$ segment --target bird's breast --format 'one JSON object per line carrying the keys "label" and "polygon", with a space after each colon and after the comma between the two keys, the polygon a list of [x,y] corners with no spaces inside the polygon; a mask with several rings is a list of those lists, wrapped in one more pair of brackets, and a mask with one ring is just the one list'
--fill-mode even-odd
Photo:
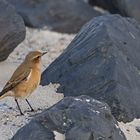
{"label": "bird's breast", "polygon": [[37,69],[35,70],[32,69],[28,77],[27,76],[27,81],[26,82],[28,86],[29,84],[29,91],[31,88],[31,91],[35,89],[39,84],[40,80],[40,70]]}
{"label": "bird's breast", "polygon": [[40,70],[38,69],[32,69],[29,75],[26,80],[25,80],[18,85],[17,86],[14,90],[15,94],[16,97],[25,98],[26,98],[36,89],[40,82]]}

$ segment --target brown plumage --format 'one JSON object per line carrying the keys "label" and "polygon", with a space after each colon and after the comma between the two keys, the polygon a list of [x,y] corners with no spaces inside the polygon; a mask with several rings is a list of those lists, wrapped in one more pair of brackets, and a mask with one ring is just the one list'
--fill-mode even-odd
{"label": "brown plumage", "polygon": [[32,112],[33,110],[33,109],[29,103],[29,101],[27,99],[30,94],[35,90],[38,85],[40,81],[40,61],[42,56],[48,52],[46,52],[42,53],[38,51],[33,51],[28,54],[23,62],[15,71],[10,79],[6,84],[3,89],[0,93],[0,99],[1,99],[7,96],[12,96],[14,97],[21,115],[23,115],[23,114],[19,106],[17,99],[20,98],[25,99],[29,106],[30,106]]}

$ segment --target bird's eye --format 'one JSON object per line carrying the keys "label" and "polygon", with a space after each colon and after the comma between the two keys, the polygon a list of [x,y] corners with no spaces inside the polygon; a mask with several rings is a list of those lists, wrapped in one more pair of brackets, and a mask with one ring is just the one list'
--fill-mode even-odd
{"label": "bird's eye", "polygon": [[33,61],[37,61],[40,60],[41,57],[39,56],[36,57],[35,58],[34,56]]}
{"label": "bird's eye", "polygon": [[41,57],[39,56],[35,57],[38,59]]}
{"label": "bird's eye", "polygon": [[41,57],[42,56],[39,56],[35,57],[35,59],[40,59]]}

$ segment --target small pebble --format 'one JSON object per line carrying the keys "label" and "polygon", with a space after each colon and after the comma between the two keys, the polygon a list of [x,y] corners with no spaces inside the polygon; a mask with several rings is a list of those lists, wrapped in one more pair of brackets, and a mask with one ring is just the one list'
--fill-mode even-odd
{"label": "small pebble", "polygon": [[136,126],[136,131],[140,133],[140,126]]}

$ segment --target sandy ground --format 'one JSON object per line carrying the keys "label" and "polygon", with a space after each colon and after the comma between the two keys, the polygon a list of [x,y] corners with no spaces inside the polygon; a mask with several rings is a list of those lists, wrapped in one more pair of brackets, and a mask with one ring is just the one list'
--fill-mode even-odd
{"label": "sandy ground", "polygon": [[[73,39],[74,35],[61,34],[53,32],[43,30],[39,30],[27,29],[26,37],[25,41],[18,46],[11,54],[6,61],[0,63],[0,91],[5,84],[8,79],[9,79],[16,68],[23,60],[28,52],[32,50],[35,50],[48,51],[48,55],[47,53],[42,59],[42,68],[41,66],[42,71],[56,58],[62,53],[64,49],[69,43]],[[63,98],[63,94],[60,94],[56,93],[56,88],[60,85],[54,85],[50,84],[50,85],[44,87],[40,86],[36,89],[34,93],[29,97],[29,100],[35,110],[35,112],[30,112],[28,106],[26,102],[22,100],[18,100],[21,108],[25,115],[23,116],[18,116],[19,112],[17,108],[16,104],[13,98],[9,97],[3,98],[0,102],[0,140],[7,140],[11,138],[16,132],[16,131],[24,125],[29,122],[34,115],[38,113],[42,110],[51,106],[56,103]],[[63,140],[64,138],[62,135],[55,132],[57,140]]]}
{"label": "sandy ground", "polygon": [[[42,71],[56,58],[59,56],[71,41],[74,37],[76,35],[61,34],[44,30],[39,30],[27,29],[27,33],[25,41],[18,46],[11,54],[6,61],[0,63],[0,91],[4,85],[18,65],[22,62],[25,56],[29,51],[33,50],[37,50],[48,51],[47,55],[43,57],[42,62]],[[61,93],[56,93],[56,89],[59,85],[54,84],[50,84],[50,85],[42,87],[43,86],[39,86],[36,90],[29,98],[29,100],[35,110],[35,112],[29,112],[29,108],[25,101],[19,100],[19,103],[25,115],[23,116],[18,116],[19,112],[16,106],[14,99],[10,97],[3,98],[0,102],[0,140],[9,140],[16,132],[16,131],[24,125],[28,123],[34,115],[40,112],[44,109],[49,107],[56,103],[63,98],[63,94]],[[140,126],[140,120],[136,119],[133,122],[125,124],[121,122],[119,124],[121,128],[125,134],[127,138],[127,140],[140,140],[140,133],[139,133],[135,130],[135,126]],[[55,132],[56,136],[56,140],[64,140],[64,136]]]}
{"label": "sandy ground", "polygon": [[[40,86],[36,89],[34,93],[29,97],[29,100],[35,110],[35,112],[30,112],[30,110],[26,102],[22,100],[19,100],[19,103],[21,108],[24,113],[24,116],[19,116],[19,112],[17,108],[16,104],[13,98],[11,97],[7,97],[1,100],[0,103],[0,140],[7,140],[11,138],[16,132],[18,129],[27,123],[28,123],[31,118],[36,114],[40,112],[44,109],[49,107],[56,103],[63,98],[63,94],[59,93],[61,94],[56,93],[56,88],[60,85],[54,85],[50,84],[50,85],[44,87]],[[11,74],[19,64],[17,63],[2,62],[1,64],[0,62],[0,73],[6,73],[0,75],[0,91],[2,88],[4,83],[8,80],[11,75]],[[59,134],[56,133],[57,137],[58,140],[63,140],[63,136]]]}

